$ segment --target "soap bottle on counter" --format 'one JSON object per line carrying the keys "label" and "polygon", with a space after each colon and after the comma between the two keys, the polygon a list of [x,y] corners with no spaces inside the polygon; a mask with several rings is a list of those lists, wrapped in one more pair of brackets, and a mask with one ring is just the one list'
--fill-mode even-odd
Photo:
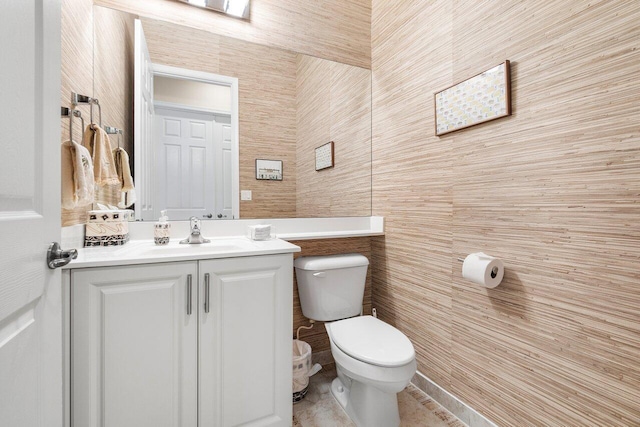
{"label": "soap bottle on counter", "polygon": [[154,235],[154,241],[156,245],[166,245],[169,243],[170,235],[170,229],[171,225],[168,221],[168,218],[166,214],[167,210],[163,210],[160,217],[158,222],[155,224]]}

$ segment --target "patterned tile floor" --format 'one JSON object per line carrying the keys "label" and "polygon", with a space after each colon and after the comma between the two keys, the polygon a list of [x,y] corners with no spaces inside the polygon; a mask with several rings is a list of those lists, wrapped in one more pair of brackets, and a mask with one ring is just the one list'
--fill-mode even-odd
{"label": "patterned tile floor", "polygon": [[[355,427],[355,425],[349,418],[331,394],[330,389],[331,382],[336,376],[335,365],[325,365],[321,371],[311,378],[309,392],[301,402],[294,404],[293,411],[293,427]],[[417,388],[410,384],[404,391],[399,394],[399,409],[401,421],[401,427],[467,427],[462,422]]]}

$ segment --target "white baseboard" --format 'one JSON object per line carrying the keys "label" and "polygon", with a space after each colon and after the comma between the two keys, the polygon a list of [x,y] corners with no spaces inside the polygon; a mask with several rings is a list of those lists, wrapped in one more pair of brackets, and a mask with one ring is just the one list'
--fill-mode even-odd
{"label": "white baseboard", "polygon": [[431,380],[420,372],[416,372],[411,382],[416,387],[428,395],[439,404],[450,412],[463,422],[470,427],[498,427],[494,423],[489,420],[469,406]]}

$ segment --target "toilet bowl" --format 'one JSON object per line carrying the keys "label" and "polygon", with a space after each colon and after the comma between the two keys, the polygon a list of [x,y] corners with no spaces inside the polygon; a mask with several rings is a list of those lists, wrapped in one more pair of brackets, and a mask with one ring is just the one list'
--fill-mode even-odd
{"label": "toilet bowl", "polygon": [[370,316],[363,316],[324,324],[330,337],[332,355],[335,361],[338,377],[332,382],[331,393],[358,427],[397,427],[400,423],[397,402],[397,394],[407,386],[416,371],[415,353],[412,345],[406,336],[396,329],[380,320]]}
{"label": "toilet bowl", "polygon": [[348,254],[322,257],[299,257],[294,262],[302,311],[307,318],[324,322],[330,341],[332,355],[336,363],[337,378],[333,380],[331,387],[332,394],[358,427],[397,427],[400,423],[397,400],[397,394],[407,386],[416,371],[415,351],[409,339],[401,332],[392,326],[372,316],[360,316],[368,263],[367,257],[357,254]]}

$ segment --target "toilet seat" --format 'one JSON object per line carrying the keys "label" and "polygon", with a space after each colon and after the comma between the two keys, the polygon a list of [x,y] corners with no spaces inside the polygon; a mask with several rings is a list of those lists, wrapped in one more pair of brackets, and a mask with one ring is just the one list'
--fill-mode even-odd
{"label": "toilet seat", "polygon": [[401,332],[392,326],[372,316],[361,316],[331,323],[328,329],[334,344],[347,355],[363,362],[382,367],[396,367],[405,365],[415,360],[415,354],[413,346],[407,337]]}

